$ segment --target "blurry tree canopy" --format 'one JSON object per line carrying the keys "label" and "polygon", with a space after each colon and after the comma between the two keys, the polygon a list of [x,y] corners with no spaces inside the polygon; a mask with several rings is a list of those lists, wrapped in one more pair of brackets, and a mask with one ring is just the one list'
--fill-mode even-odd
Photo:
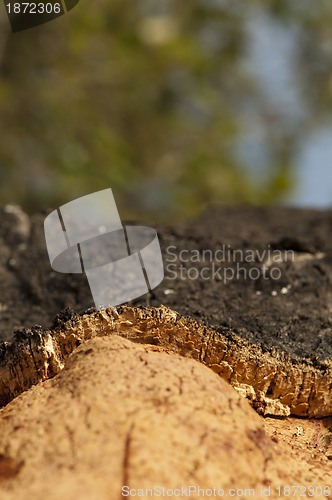
{"label": "blurry tree canopy", "polygon": [[[195,214],[205,204],[212,201],[227,203],[269,203],[279,201],[292,187],[294,154],[310,129],[331,119],[332,82],[332,5],[331,1],[293,0],[260,1],[192,0],[186,2],[178,0],[98,0],[91,2],[82,1],[68,14],[39,27],[11,34],[3,3],[0,7],[0,103],[1,125],[0,160],[0,202],[18,202],[31,211],[47,206],[52,207],[93,191],[112,187],[122,216],[142,216],[153,213],[159,219]],[[281,43],[289,37],[294,77],[289,83],[296,93],[289,103],[273,91],[273,80],[263,83],[251,54],[265,49],[262,39],[265,24]],[[272,45],[271,59],[280,48],[279,43]]]}

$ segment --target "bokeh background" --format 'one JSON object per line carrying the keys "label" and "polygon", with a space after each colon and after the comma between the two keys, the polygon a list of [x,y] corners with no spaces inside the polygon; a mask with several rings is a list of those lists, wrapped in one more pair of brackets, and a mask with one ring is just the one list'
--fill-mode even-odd
{"label": "bokeh background", "polygon": [[39,27],[12,34],[3,3],[0,7],[0,205],[10,202],[21,204],[30,212],[57,205],[96,190],[112,187],[122,217],[151,218],[170,222],[197,214],[209,203],[237,204],[242,203],[259,204],[276,203],[324,208],[332,205],[332,2],[328,0],[278,0],[274,1],[226,0],[96,0],[92,2],[82,1],[66,15]]}

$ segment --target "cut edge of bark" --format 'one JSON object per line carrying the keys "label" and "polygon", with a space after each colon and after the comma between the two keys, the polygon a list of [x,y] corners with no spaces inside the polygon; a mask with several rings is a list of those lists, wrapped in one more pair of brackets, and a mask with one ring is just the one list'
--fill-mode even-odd
{"label": "cut edge of bark", "polygon": [[39,382],[51,378],[62,370],[69,355],[80,345],[89,339],[98,336],[119,335],[134,342],[158,345],[183,356],[192,358],[206,365],[232,385],[240,394],[248,399],[257,412],[263,415],[282,416],[292,415],[319,418],[332,415],[332,361],[298,360],[274,347],[263,347],[249,342],[232,333],[221,333],[212,328],[198,323],[191,318],[183,316],[162,305],[158,308],[153,308],[121,306],[116,309],[106,309],[101,311],[89,310],[79,316],[69,309],[59,314],[55,319],[51,329],[45,330],[37,326],[31,329],[16,331],[12,343],[5,342],[0,345],[0,406],[4,406],[20,394]]}

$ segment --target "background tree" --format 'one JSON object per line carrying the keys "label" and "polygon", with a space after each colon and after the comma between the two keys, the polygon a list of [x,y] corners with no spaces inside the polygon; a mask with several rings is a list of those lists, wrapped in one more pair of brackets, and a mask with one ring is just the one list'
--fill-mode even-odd
{"label": "background tree", "polygon": [[[221,0],[159,1],[99,0],[89,5],[82,1],[69,14],[47,24],[15,34],[10,33],[4,7],[0,6],[1,35],[0,40],[0,110],[1,120],[0,165],[0,203],[16,201],[31,211],[46,205],[51,207],[95,190],[112,187],[123,216],[143,216],[152,213],[160,219],[197,213],[208,202],[236,203],[240,202],[265,203],[279,201],[291,188],[294,181],[292,170],[297,149],[310,130],[331,119],[332,18],[330,2],[281,0],[267,2],[234,0],[230,3]],[[288,38],[291,55],[294,95],[293,102],[283,101],[283,97],[267,89],[274,86],[257,70],[260,49],[269,60],[257,35],[267,27],[279,34],[280,45]],[[281,50],[277,42],[270,50],[271,59]]]}

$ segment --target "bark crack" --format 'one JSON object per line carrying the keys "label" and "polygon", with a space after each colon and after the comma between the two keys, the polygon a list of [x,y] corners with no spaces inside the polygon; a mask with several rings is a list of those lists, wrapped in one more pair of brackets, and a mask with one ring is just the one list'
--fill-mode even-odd
{"label": "bark crack", "polygon": [[[124,453],[122,471],[122,486],[128,486],[129,488],[129,469],[130,457],[132,434],[134,427],[134,423],[132,423],[126,436],[125,440],[124,449]],[[124,498],[123,497],[122,492],[122,488],[120,494],[120,499]]]}

